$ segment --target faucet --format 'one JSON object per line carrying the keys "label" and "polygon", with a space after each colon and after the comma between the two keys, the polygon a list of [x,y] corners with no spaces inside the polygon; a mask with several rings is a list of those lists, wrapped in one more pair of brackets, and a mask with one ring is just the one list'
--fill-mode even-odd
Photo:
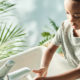
{"label": "faucet", "polygon": [[9,80],[18,80],[23,77],[26,76],[31,70],[27,67],[23,67],[25,68],[22,68],[13,72],[12,72],[7,75],[8,79]]}
{"label": "faucet", "polygon": [[31,71],[30,68],[26,67],[20,69],[13,72],[8,73],[9,71],[13,66],[15,62],[12,60],[8,60],[8,61],[4,63],[5,64],[1,66],[0,71],[0,80],[19,80],[21,78],[25,76]]}
{"label": "faucet", "polygon": [[0,71],[0,80],[4,80],[4,78],[7,74],[9,71],[13,66],[15,62],[12,60],[7,60],[9,61],[5,62],[3,66],[1,66]]}

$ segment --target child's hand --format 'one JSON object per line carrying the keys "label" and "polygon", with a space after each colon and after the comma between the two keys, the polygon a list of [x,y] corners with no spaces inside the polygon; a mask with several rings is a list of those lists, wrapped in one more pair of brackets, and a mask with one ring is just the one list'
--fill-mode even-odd
{"label": "child's hand", "polygon": [[46,77],[48,68],[42,68],[38,70],[34,70],[32,71],[38,75],[36,77],[35,80],[42,80],[42,77]]}
{"label": "child's hand", "polygon": [[38,70],[33,70],[33,72],[37,74],[39,78],[40,77],[46,77],[47,73],[47,68],[42,68]]}

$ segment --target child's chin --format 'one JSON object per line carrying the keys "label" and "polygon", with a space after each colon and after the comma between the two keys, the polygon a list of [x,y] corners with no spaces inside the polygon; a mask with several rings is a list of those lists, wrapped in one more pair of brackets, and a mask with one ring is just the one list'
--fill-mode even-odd
{"label": "child's chin", "polygon": [[78,29],[78,27],[76,26],[72,26],[73,29]]}
{"label": "child's chin", "polygon": [[80,27],[76,26],[72,26],[72,28],[76,30],[80,29]]}

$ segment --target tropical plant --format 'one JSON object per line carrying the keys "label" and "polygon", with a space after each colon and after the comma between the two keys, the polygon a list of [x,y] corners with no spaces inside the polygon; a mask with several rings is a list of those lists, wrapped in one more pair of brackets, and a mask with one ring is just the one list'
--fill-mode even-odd
{"label": "tropical plant", "polygon": [[53,32],[51,33],[52,32],[48,32],[46,31],[47,32],[42,32],[41,34],[44,39],[38,44],[42,45],[49,40],[51,40],[55,35],[55,33],[58,29],[59,28],[53,20],[49,18],[50,23],[52,26],[51,25],[52,28],[49,27],[49,26],[45,28],[49,28],[46,30],[50,30],[49,29]]}
{"label": "tropical plant", "polygon": [[15,5],[15,4],[10,2],[10,0],[1,0],[0,3],[0,14],[8,12],[14,9]]}
{"label": "tropical plant", "polygon": [[[47,30],[51,29],[50,30],[50,32],[45,31],[47,32],[42,32],[41,34],[43,38],[43,39],[40,43],[39,41],[39,45],[49,46],[48,45],[50,44],[51,40],[55,35],[57,30],[58,30],[59,26],[57,26],[55,22],[51,19],[49,18],[50,23],[52,28],[48,27],[50,26],[46,27],[49,28]],[[62,53],[62,50],[61,45],[57,50],[58,53]],[[52,30],[52,34],[51,32]]]}
{"label": "tropical plant", "polygon": [[9,16],[11,15],[11,16],[13,15],[9,14],[10,11],[14,9],[15,9],[15,4],[10,2],[9,0],[1,0],[0,3],[0,20],[3,19],[4,19]]}
{"label": "tropical plant", "polygon": [[[8,22],[10,15],[11,17],[14,16],[10,14],[10,11],[14,9],[15,5],[15,4],[12,3],[8,0],[0,0],[0,59],[2,59],[10,56],[18,53],[24,51],[22,50],[26,50],[23,48],[27,47],[25,44],[26,40],[24,39],[26,35],[27,34],[23,32],[25,31],[22,29],[23,28],[18,25],[14,25],[13,23],[9,23],[9,24],[3,20],[7,20]],[[7,19],[5,18],[8,17]]]}
{"label": "tropical plant", "polygon": [[[18,53],[20,52],[23,51],[24,47],[26,47],[24,43],[25,43],[24,37],[25,37],[25,33],[24,33],[24,30],[22,29],[23,28],[17,25],[14,26],[12,24],[9,27],[6,24],[2,26],[0,26],[0,59],[2,59]],[[6,26],[7,26],[7,27]],[[7,28],[8,27],[8,28]]]}

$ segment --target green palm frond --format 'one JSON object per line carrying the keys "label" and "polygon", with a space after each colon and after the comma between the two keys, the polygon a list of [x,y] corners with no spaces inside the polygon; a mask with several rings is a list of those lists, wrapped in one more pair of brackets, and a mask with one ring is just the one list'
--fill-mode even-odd
{"label": "green palm frond", "polygon": [[52,39],[55,35],[53,34],[48,33],[50,32],[44,32],[40,35],[43,35],[41,36],[45,38],[40,42],[39,41],[39,45],[42,45],[46,43],[47,41]]}
{"label": "green palm frond", "polygon": [[9,18],[10,17],[14,17],[12,13],[10,11],[14,9],[15,9],[15,4],[11,3],[10,0],[0,0],[0,59],[2,59],[10,56],[14,54],[16,54],[24,50],[27,46],[25,43],[26,43],[26,40],[24,38],[26,37],[26,33],[24,33],[24,29],[21,29],[23,28],[18,25],[14,25],[13,23],[9,25],[10,24],[5,24],[8,22],[6,22]]}
{"label": "green palm frond", "polygon": [[23,28],[17,25],[14,26],[13,24],[7,26],[6,24],[2,26],[0,26],[1,31],[0,29],[0,59],[5,58],[3,57],[7,57],[11,55],[16,54],[24,50],[22,49],[27,47],[25,44],[26,40],[24,40],[24,39],[26,35],[27,34],[23,32],[25,31],[22,29]]}
{"label": "green palm frond", "polygon": [[[51,29],[52,32],[51,34],[51,32],[47,32],[46,30],[46,32],[42,32],[41,34],[44,39],[38,43],[40,44],[38,45],[42,45],[45,44],[48,40],[52,39],[55,35],[54,30],[57,31],[59,27],[58,27],[54,21],[50,18],[49,19],[49,20],[51,24],[51,27],[53,28],[51,28],[48,26],[49,27],[48,30]],[[47,27],[46,26],[46,28],[47,28]]]}
{"label": "green palm frond", "polygon": [[55,31],[59,30],[58,29],[58,27],[54,21],[53,21],[50,17],[49,20],[51,24]]}
{"label": "green palm frond", "polygon": [[47,37],[51,35],[49,32],[44,32],[40,34],[44,37]]}
{"label": "green palm frond", "polygon": [[15,16],[10,12],[15,9],[15,5],[17,4],[12,3],[8,0],[0,0],[0,22],[6,20],[11,16]]}
{"label": "green palm frond", "polygon": [[[39,45],[43,45],[48,46],[51,41],[51,40],[55,35],[55,33],[51,33],[46,31],[47,32],[42,32],[41,34],[44,39],[40,42],[39,41]],[[49,26],[48,30],[51,29],[51,31],[55,32],[54,31],[54,30],[57,31],[58,29],[59,28],[53,20],[49,18],[49,20],[51,24],[53,29],[52,30]],[[62,47],[61,46],[57,49],[57,53],[62,53]],[[46,26],[46,28],[47,28],[47,27]]]}
{"label": "green palm frond", "polygon": [[11,3],[7,0],[4,0],[0,1],[0,14],[6,13],[7,12],[13,9],[14,9],[15,4]]}

